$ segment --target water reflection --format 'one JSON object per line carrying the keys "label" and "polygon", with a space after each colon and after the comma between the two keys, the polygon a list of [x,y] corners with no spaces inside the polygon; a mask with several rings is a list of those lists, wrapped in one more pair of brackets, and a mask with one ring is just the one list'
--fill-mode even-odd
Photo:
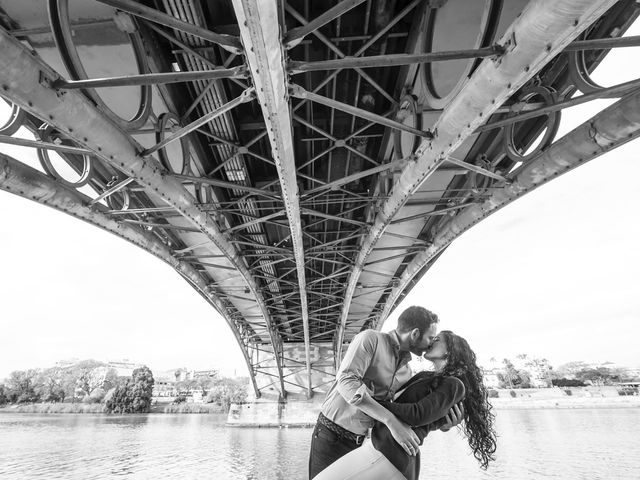
{"label": "water reflection", "polygon": [[[0,479],[60,478],[65,479],[102,479],[116,477],[163,479],[189,478],[262,479],[306,479],[307,459],[311,435],[311,429],[268,429],[230,428],[224,426],[224,416],[196,415],[105,416],[99,415],[34,415],[0,414]],[[535,410],[497,411],[497,427],[499,438],[498,458],[488,472],[481,472],[464,438],[457,432],[444,434],[437,432],[428,438],[423,448],[422,479],[457,479],[583,479],[612,478],[628,480],[640,478],[640,409],[594,410]]]}

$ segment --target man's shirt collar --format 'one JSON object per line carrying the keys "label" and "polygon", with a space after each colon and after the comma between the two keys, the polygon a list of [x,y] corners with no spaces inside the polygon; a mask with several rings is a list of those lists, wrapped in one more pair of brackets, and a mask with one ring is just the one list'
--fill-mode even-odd
{"label": "man's shirt collar", "polygon": [[408,359],[407,361],[411,359],[411,354],[407,351],[400,351],[400,340],[396,330],[391,330],[393,331],[387,333],[387,337],[398,359]]}
{"label": "man's shirt collar", "polygon": [[392,331],[387,333],[389,339],[394,351],[399,352],[400,348],[400,340],[396,330],[392,330]]}

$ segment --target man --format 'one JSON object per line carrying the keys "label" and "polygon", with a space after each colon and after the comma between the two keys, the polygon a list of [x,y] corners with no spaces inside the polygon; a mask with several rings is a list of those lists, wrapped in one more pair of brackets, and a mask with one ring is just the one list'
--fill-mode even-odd
{"label": "man", "polygon": [[[367,389],[374,399],[391,400],[399,387],[410,378],[411,372],[407,364],[413,354],[420,356],[428,349],[436,336],[438,317],[423,307],[411,306],[400,315],[396,329],[387,333],[370,330],[363,331],[354,337],[343,359],[338,372],[324,402],[313,434],[309,462],[309,478],[311,479],[336,460],[361,445],[369,428],[373,426],[375,420],[381,421],[388,427],[396,441],[411,455],[416,455],[418,448],[418,438],[410,427],[399,420],[383,407],[377,404],[361,404],[363,390]],[[461,413],[459,418],[454,417],[444,429],[461,422]]]}

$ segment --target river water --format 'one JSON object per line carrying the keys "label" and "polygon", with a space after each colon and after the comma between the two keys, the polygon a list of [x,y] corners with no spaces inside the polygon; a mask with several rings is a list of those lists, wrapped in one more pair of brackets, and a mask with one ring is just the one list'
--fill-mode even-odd
{"label": "river water", "polygon": [[[121,477],[147,479],[304,479],[311,432],[309,428],[257,429],[224,427],[224,415],[183,415],[158,414],[134,416],[78,415],[46,415],[2,413],[0,417],[0,479],[101,479]],[[465,439],[457,432],[431,434],[422,447],[422,479],[488,479],[511,480],[534,479],[612,479],[640,480],[640,409],[625,409],[533,410],[498,410],[497,429],[499,436],[497,459],[487,472],[481,472],[471,454]]]}

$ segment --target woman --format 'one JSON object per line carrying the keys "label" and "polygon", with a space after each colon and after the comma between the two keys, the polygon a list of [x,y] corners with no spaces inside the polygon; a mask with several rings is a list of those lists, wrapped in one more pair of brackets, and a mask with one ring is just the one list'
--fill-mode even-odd
{"label": "woman", "polygon": [[[424,356],[434,364],[435,372],[420,372],[407,382],[395,402],[378,402],[393,413],[396,417],[413,427],[421,443],[430,431],[445,426],[448,422],[446,415],[452,407],[461,401],[464,409],[464,431],[474,455],[484,470],[493,457],[496,447],[496,438],[493,426],[494,416],[491,412],[487,391],[482,382],[482,373],[476,362],[476,357],[465,339],[448,331],[442,331]],[[384,424],[376,422],[371,434],[371,441],[367,440],[364,445],[344,456],[316,476],[314,480],[351,479],[401,479],[418,480],[420,467],[420,452],[411,457],[393,438],[390,432]],[[364,391],[365,402],[375,401]]]}

